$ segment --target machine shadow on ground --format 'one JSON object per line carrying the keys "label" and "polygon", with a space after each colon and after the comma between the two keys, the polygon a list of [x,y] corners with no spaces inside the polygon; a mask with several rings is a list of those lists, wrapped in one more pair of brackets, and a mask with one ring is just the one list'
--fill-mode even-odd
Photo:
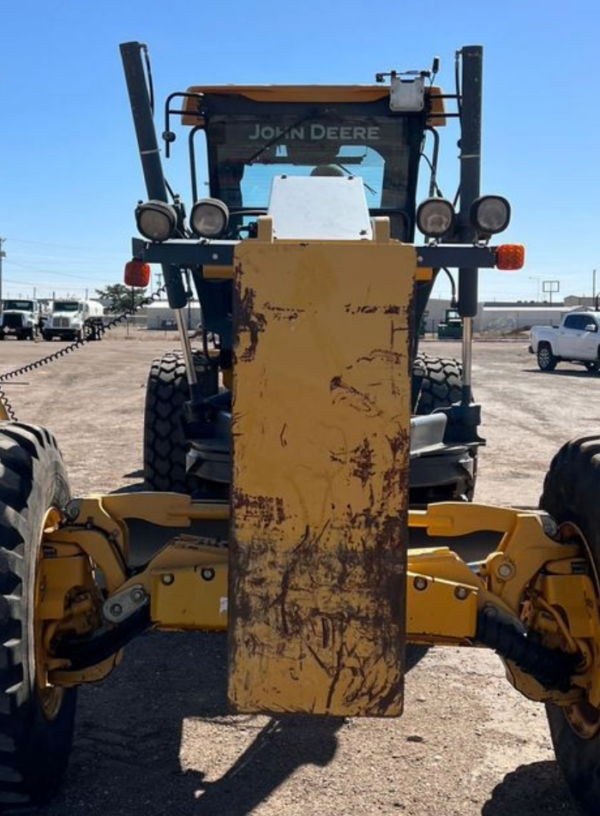
{"label": "machine shadow on ground", "polygon": [[[127,647],[122,665],[104,682],[80,689],[74,747],[64,783],[53,803],[37,812],[37,816],[119,816],[143,812],[145,816],[164,816],[165,812],[188,816],[247,816],[303,765],[327,766],[335,757],[338,745],[337,733],[344,724],[344,719],[295,716],[267,719],[230,715],[226,698],[226,640],[224,634],[184,633],[149,633]],[[181,756],[183,721],[199,731],[192,752],[185,755],[203,770],[183,770]],[[206,721],[222,735],[216,745],[202,740],[202,721]],[[223,745],[227,756],[237,758],[215,779],[214,764],[224,766],[219,746]],[[426,648],[410,648],[407,657],[407,671],[424,655]]]}
{"label": "machine shadow on ground", "polygon": [[[67,775],[60,793],[49,806],[38,811],[38,816],[87,816],[99,814],[106,816],[140,813],[152,816],[167,812],[190,816],[224,813],[234,816],[246,814],[277,788],[302,764],[328,765],[338,749],[336,734],[344,720],[333,718],[290,717],[270,720],[231,716],[226,708],[226,636],[191,633],[150,633],[128,646],[123,663],[103,684],[81,688],[74,747]],[[180,759],[183,721],[207,721],[218,725],[237,760],[217,779],[207,783],[213,758],[218,758],[218,746],[200,742],[194,761],[206,770],[183,771]],[[254,736],[244,750],[238,751],[240,737],[232,744],[234,727],[243,728]]]}
{"label": "machine shadow on ground", "polygon": [[583,813],[567,791],[566,784],[555,761],[545,761],[520,766],[513,772],[506,775],[493,791],[490,799],[483,807],[482,816],[545,816],[561,813],[565,816],[582,816]]}
{"label": "machine shadow on ground", "polygon": [[542,371],[537,368],[523,368],[522,373],[541,375],[545,377],[556,377],[581,378],[596,378],[600,375],[596,372],[590,372],[584,369],[556,369],[553,371]]}

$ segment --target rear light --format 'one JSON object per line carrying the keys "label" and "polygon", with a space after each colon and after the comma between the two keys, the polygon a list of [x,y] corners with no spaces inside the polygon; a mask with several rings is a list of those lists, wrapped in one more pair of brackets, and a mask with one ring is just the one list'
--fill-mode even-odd
{"label": "rear light", "polygon": [[133,260],[125,264],[124,278],[124,282],[127,286],[144,288],[149,285],[151,272],[150,265],[140,260]]}
{"label": "rear light", "polygon": [[496,253],[496,267],[501,270],[510,271],[520,270],[524,266],[525,256],[525,247],[522,245],[507,245],[498,246]]}

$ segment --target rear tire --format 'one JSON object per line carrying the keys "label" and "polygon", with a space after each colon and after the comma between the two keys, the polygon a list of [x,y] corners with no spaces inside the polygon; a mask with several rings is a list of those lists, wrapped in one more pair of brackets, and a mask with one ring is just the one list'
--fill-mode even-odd
{"label": "rear tire", "polygon": [[[558,523],[570,522],[578,526],[585,537],[596,569],[600,569],[600,504],[597,499],[600,494],[600,436],[590,436],[573,440],[562,447],[554,458],[545,479],[540,507],[553,516]],[[546,710],[556,757],[563,774],[575,798],[579,800],[590,814],[597,814],[600,800],[600,728],[592,735],[600,711],[584,706],[573,707],[573,714],[581,722],[590,724],[589,739],[582,736],[574,730],[569,721],[569,712],[561,707],[548,704]]]}
{"label": "rear tire", "polygon": [[56,790],[66,766],[72,743],[77,690],[43,687],[37,674],[35,610],[38,591],[37,569],[41,555],[41,538],[48,511],[65,505],[71,496],[62,458],[52,435],[44,429],[19,423],[0,423],[0,770],[0,811],[16,811],[46,802]]}
{"label": "rear tire", "polygon": [[539,345],[537,353],[537,361],[539,369],[544,372],[552,372],[556,367],[558,360],[553,354],[550,345],[547,343],[543,343]]}
{"label": "rear tire", "polygon": [[[417,415],[428,415],[441,408],[448,408],[462,400],[462,364],[454,358],[435,357],[424,353],[418,353],[413,363],[412,374],[412,391],[413,413]],[[478,447],[472,447],[469,452],[473,462],[473,476],[469,477],[462,496],[457,496],[455,492],[443,497],[433,487],[424,501],[419,500],[418,504],[443,500],[460,500],[463,496],[469,501],[473,501],[475,489],[478,459]]]}
{"label": "rear tire", "polygon": [[413,364],[413,375],[414,413],[418,415],[430,415],[435,409],[450,407],[453,403],[460,402],[462,395],[462,366],[458,361],[452,358],[435,357],[422,353],[418,353]]}
{"label": "rear tire", "polygon": [[[186,456],[189,444],[185,434],[184,419],[184,405],[189,399],[188,381],[183,356],[180,352],[173,352],[153,361],[147,383],[144,423],[144,477],[146,485],[153,490],[185,493],[189,492],[186,477]],[[218,374],[214,366],[208,363],[205,357],[195,351],[194,358],[199,383],[203,396],[210,396],[218,392]]]}

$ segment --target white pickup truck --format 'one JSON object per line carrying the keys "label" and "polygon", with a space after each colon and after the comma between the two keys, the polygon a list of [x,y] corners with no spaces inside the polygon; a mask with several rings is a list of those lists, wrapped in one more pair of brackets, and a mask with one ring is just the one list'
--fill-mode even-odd
{"label": "white pickup truck", "polygon": [[562,361],[582,364],[590,371],[600,370],[600,311],[577,310],[564,315],[559,326],[535,326],[531,328],[529,352],[536,354],[539,368],[543,371],[553,371],[558,363]]}

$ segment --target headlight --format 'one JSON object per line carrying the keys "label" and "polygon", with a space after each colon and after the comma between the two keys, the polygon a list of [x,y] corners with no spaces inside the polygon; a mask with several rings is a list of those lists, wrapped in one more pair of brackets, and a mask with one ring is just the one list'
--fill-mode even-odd
{"label": "headlight", "polygon": [[177,225],[177,214],[174,208],[165,202],[154,200],[148,202],[139,204],[135,212],[137,227],[140,233],[149,240],[161,242],[166,240],[171,237]]}
{"label": "headlight", "polygon": [[229,211],[225,203],[217,199],[208,198],[196,202],[193,206],[190,217],[190,221],[191,227],[194,233],[200,236],[210,238],[215,238],[222,234],[226,229],[229,221]]}
{"label": "headlight", "polygon": [[510,221],[511,213],[509,202],[504,197],[498,196],[484,196],[475,200],[472,204],[470,210],[470,220],[472,224],[478,232],[483,235],[491,235],[502,232],[507,228]]}
{"label": "headlight", "polygon": [[420,204],[417,210],[416,219],[418,228],[425,236],[433,238],[439,238],[449,232],[453,225],[455,220],[455,212],[453,206],[450,201],[442,198],[429,198]]}

